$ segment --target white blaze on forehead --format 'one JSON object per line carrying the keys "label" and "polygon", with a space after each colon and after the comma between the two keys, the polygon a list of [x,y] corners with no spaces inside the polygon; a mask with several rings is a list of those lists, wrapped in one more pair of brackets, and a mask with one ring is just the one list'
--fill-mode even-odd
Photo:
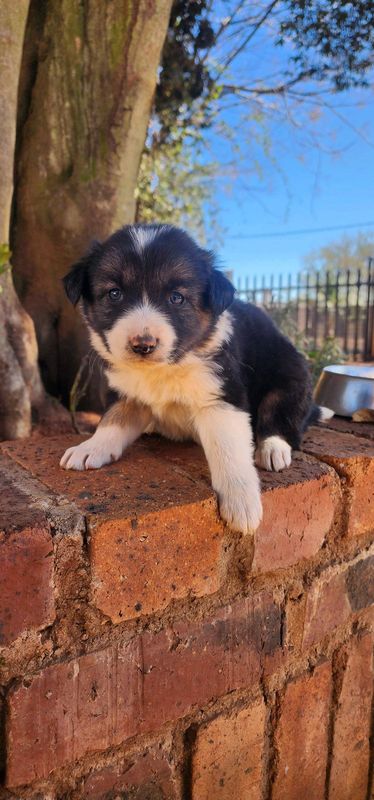
{"label": "white blaze on forehead", "polygon": [[157,228],[130,228],[129,233],[137,250],[138,250],[141,255],[146,246],[152,243],[162,231],[166,230],[168,226],[162,226]]}
{"label": "white blaze on forehead", "polygon": [[111,329],[106,334],[106,339],[110,352],[115,360],[122,360],[129,350],[127,350],[129,341],[132,337],[141,336],[145,334],[150,335],[158,340],[158,345],[153,356],[157,359],[167,359],[170,355],[176,344],[176,335],[174,329],[165,315],[160,311],[151,305],[148,301],[144,301],[143,303],[137,306],[117,320]]}

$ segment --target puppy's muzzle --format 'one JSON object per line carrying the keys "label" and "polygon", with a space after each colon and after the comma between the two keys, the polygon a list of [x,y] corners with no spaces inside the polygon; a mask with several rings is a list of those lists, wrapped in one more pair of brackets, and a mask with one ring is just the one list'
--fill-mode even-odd
{"label": "puppy's muzzle", "polygon": [[139,355],[145,356],[152,353],[156,348],[159,340],[149,334],[146,334],[142,336],[134,336],[129,339],[129,345],[133,352]]}

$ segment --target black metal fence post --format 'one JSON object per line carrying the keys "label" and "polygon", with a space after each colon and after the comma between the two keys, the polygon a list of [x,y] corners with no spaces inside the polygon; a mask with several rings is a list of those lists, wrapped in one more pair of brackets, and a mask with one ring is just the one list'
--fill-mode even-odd
{"label": "black metal fence post", "polygon": [[288,314],[289,329],[296,327],[299,334],[303,335],[314,349],[321,348],[327,339],[334,338],[340,346],[348,359],[368,361],[374,360],[374,257],[368,259],[368,263],[366,269],[328,271],[324,275],[320,273],[298,273],[295,280],[291,275],[279,275],[276,283],[273,273],[268,283],[264,277],[259,282],[257,275],[250,279],[246,276],[243,289],[240,278],[237,283],[237,295],[242,299],[263,306],[276,321]]}

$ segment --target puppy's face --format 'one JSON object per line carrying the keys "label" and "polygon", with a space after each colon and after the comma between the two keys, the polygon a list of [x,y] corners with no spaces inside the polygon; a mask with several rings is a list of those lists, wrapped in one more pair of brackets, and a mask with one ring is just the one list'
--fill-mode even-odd
{"label": "puppy's face", "polygon": [[220,314],[232,302],[234,293],[232,285],[213,265],[212,255],[202,249],[182,230],[170,226],[152,225],[125,226],[115,233],[104,244],[95,244],[89,254],[78,263],[64,279],[67,296],[75,304],[81,299],[81,308],[89,328],[93,345],[107,361],[117,364],[136,361],[146,363],[162,362],[172,363],[181,359],[184,354],[202,345],[209,337]]}

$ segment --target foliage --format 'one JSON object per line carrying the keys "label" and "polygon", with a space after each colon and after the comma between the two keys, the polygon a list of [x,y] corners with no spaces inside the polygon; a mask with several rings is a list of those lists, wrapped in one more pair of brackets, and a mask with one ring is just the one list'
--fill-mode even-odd
{"label": "foliage", "polygon": [[76,413],[80,402],[86,395],[89,385],[91,377],[90,363],[91,353],[87,353],[83,358],[81,362],[69,394],[69,410],[74,430],[78,433],[80,433],[79,426],[78,426]]}
{"label": "foliage", "polygon": [[343,364],[346,360],[345,355],[338,341],[335,337],[327,337],[320,348],[315,348],[311,341],[304,354],[308,361],[312,373],[313,383],[316,383],[324,367],[333,364]]}
{"label": "foliage", "polygon": [[201,207],[211,198],[211,182],[214,178],[216,167],[215,163],[203,164],[199,159],[197,149],[187,145],[177,134],[174,140],[170,136],[168,141],[161,144],[146,147],[141,160],[136,195],[137,200],[136,221],[141,222],[151,222],[155,220],[186,227],[203,241],[205,234]]}
{"label": "foliage", "polygon": [[346,358],[337,338],[333,337],[326,337],[321,347],[316,347],[313,340],[305,335],[298,327],[295,317],[295,308],[293,303],[289,302],[281,306],[269,307],[267,311],[277,326],[286,337],[290,339],[295,346],[305,357],[308,361],[314,385],[319,377],[324,367],[333,364],[340,364],[345,362]]}
{"label": "foliage", "polygon": [[[304,262],[306,270],[311,277],[311,284],[318,279],[319,283],[318,296],[319,301],[328,308],[332,309],[343,300],[349,308],[347,312],[348,319],[357,313],[355,309],[357,303],[365,312],[367,301],[366,291],[358,288],[359,270],[361,283],[367,280],[369,259],[374,257],[374,235],[360,233],[355,236],[346,235],[337,240],[312,251],[304,257]],[[370,272],[373,276],[373,265]]]}
{"label": "foliage", "polygon": [[365,269],[369,258],[374,256],[374,234],[364,233],[360,233],[354,236],[350,236],[346,235],[319,248],[313,250],[305,256],[304,262],[306,270],[311,273],[318,272],[324,275],[328,273],[337,271],[344,272],[348,270]]}
{"label": "foliage", "polygon": [[178,0],[173,4],[166,41],[164,46],[160,79],[156,90],[154,111],[140,166],[138,182],[136,220],[147,222],[153,221],[170,222],[187,228],[204,240],[203,207],[212,198],[212,182],[218,166],[214,163],[204,164],[202,158],[202,131],[212,123],[214,110],[208,107],[215,93],[209,70],[202,60],[202,53],[212,44],[214,35],[213,29],[207,18],[207,2]]}
{"label": "foliage", "polygon": [[170,136],[173,141],[176,128],[182,131],[189,126],[200,129],[208,126],[212,120],[211,116],[213,112],[209,105],[217,95],[214,84],[214,79],[203,55],[214,45],[215,35],[212,23],[209,19],[210,3],[205,0],[175,0],[172,7],[167,37],[164,45],[159,83],[156,90],[155,109],[159,126],[158,141],[163,144]]}
{"label": "foliage", "polygon": [[8,269],[11,256],[11,252],[7,243],[0,244],[0,275]]}
{"label": "foliage", "polygon": [[[11,269],[10,264],[11,252],[7,243],[0,244],[0,278]],[[3,290],[1,284],[0,286],[0,294]]]}
{"label": "foliage", "polygon": [[[367,86],[373,61],[374,11],[370,0],[337,3],[330,0],[273,0],[267,3],[232,0],[216,3],[205,0],[175,0],[164,47],[152,121],[140,171],[137,218],[141,220],[158,219],[183,223],[185,219],[192,220],[190,227],[201,233],[204,212],[214,196],[219,165],[211,161],[208,150],[209,130],[213,129],[234,148],[235,131],[226,123],[225,110],[229,104],[237,106],[238,123],[246,131],[252,164],[254,168],[256,142],[275,166],[268,134],[273,119],[282,119],[315,144],[315,137],[306,135],[305,130],[327,105],[323,93],[340,92],[352,86]],[[269,43],[281,53],[279,65],[275,71],[266,69],[266,60],[256,59],[257,72],[242,70],[243,57],[247,59],[261,32],[265,32]],[[236,163],[242,154],[235,152]],[[307,117],[302,119],[304,104]]]}
{"label": "foliage", "polygon": [[354,86],[368,86],[367,74],[373,63],[374,35],[374,15],[373,4],[367,0],[355,0],[355,2],[333,2],[329,0],[289,0],[285,5],[285,17],[280,24],[280,36],[277,43],[284,44],[288,39],[292,42],[295,52],[291,59],[291,77],[295,67],[307,77],[312,77],[319,81],[329,79],[335,91],[342,91]]}

